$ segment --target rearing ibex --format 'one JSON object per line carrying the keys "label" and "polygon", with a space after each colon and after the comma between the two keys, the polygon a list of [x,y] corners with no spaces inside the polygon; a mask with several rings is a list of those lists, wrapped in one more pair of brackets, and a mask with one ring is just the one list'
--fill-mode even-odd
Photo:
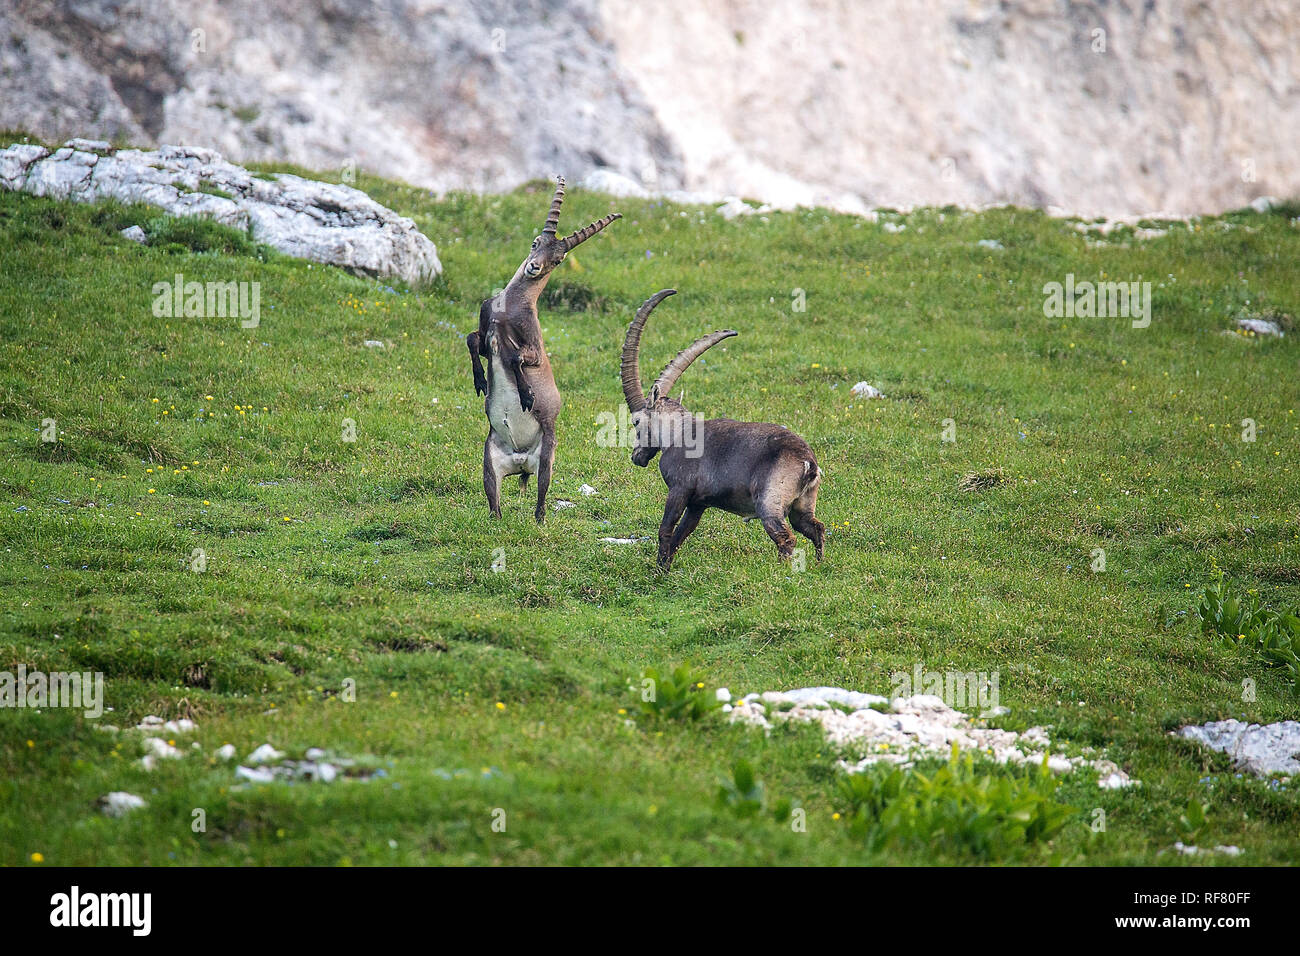
{"label": "rearing ibex", "polygon": [[[537,310],[538,299],[551,273],[570,251],[622,215],[613,213],[564,238],[557,237],[558,220],[564,195],[564,178],[559,177],[545,228],[533,241],[530,252],[502,292],[481,304],[479,329],[467,336],[476,393],[486,395],[485,410],[491,427],[484,446],[483,484],[491,514],[500,518],[500,482],[505,476],[521,474],[521,488],[525,488],[529,474],[537,475],[536,522],[543,523],[556,446],[555,429],[561,403],[543,341]],[[486,378],[479,358],[488,358]]]}
{"label": "rearing ibex", "polygon": [[669,491],[658,537],[658,561],[661,568],[668,569],[675,553],[709,506],[749,518],[757,517],[785,560],[793,554],[795,539],[785,522],[787,514],[794,529],[814,542],[817,560],[823,559],[824,526],[814,515],[822,473],[808,444],[781,425],[718,419],[700,421],[668,394],[688,366],[711,346],[738,333],[731,330],[712,332],[678,354],[666,367],[651,388],[648,401],[642,390],[639,368],[639,343],[646,322],[654,308],[675,289],[658,292],[641,306],[628,329],[622,351],[621,370],[622,386],[635,431],[633,463],[644,468],[661,450],[660,470]]}

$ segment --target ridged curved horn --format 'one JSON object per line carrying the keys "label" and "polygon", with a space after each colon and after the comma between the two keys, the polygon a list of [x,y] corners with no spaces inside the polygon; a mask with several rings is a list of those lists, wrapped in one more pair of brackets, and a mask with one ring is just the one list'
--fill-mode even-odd
{"label": "ridged curved horn", "polygon": [[562,176],[557,176],[556,180],[557,184],[547,221],[542,233],[552,236],[556,235],[561,207],[564,197],[564,189],[565,181]]}
{"label": "ridged curved horn", "polygon": [[613,213],[591,223],[583,229],[563,238],[566,253],[585,241],[593,235],[602,230],[612,222],[622,217],[622,213]]}
{"label": "ridged curved horn", "polygon": [[675,289],[664,289],[646,300],[638,310],[627,331],[622,349],[621,368],[622,385],[626,401],[630,410],[635,413],[644,409],[646,402],[641,383],[639,367],[639,349],[642,332],[650,314],[663,299],[676,293]]}
{"label": "ridged curved horn", "polygon": [[680,352],[665,368],[656,380],[651,391],[651,400],[654,401],[670,392],[680,376],[697,358],[714,345],[723,340],[738,334],[735,330],[724,330],[714,332],[697,340],[688,348]]}

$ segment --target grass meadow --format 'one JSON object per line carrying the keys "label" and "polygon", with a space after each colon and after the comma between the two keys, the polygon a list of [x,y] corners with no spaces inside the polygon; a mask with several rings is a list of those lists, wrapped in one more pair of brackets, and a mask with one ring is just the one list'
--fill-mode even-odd
{"label": "grass meadow", "polygon": [[[1217,574],[1279,609],[1300,603],[1299,388],[1296,341],[1225,334],[1239,315],[1293,314],[1300,303],[1298,208],[1208,217],[1145,240],[1015,208],[882,213],[878,223],[816,209],[724,219],[710,209],[571,190],[560,227],[571,230],[614,209],[625,215],[558,268],[542,301],[542,325],[564,401],[552,498],[574,503],[534,524],[532,495],[506,485],[502,520],[490,520],[480,486],[484,409],[474,394],[463,336],[477,325],[478,303],[512,275],[545,217],[550,189],[541,181],[504,196],[448,196],[362,176],[359,188],[413,220],[436,243],[446,274],[422,290],[277,255],[228,229],[162,219],[149,207],[85,206],[0,192],[0,670],[102,672],[109,711],[96,722],[71,709],[0,709],[0,865],[493,864],[1286,864],[1300,854],[1297,789],[1235,773],[1225,758],[1168,735],[1184,723],[1235,717],[1263,723],[1297,717],[1297,700],[1283,674],[1204,636],[1195,606]],[[695,721],[642,713],[630,680],[688,663],[709,695],[831,685],[880,694],[919,662],[929,670],[998,672],[1006,728],[1046,725],[1059,748],[1101,748],[1142,786],[1106,792],[1087,771],[1064,776],[1050,798],[1064,816],[1050,838],[987,845],[963,839],[980,815],[882,840],[856,826],[835,751],[814,727],[780,725],[769,736],[712,712]],[[711,510],[664,575],[655,570],[653,548],[666,490],[658,474],[597,441],[599,416],[618,411],[621,336],[638,304],[666,286],[680,290],[653,314],[641,351],[647,378],[699,334],[738,329],[683,376],[686,406],[705,416],[785,423],[810,442],[826,475],[817,513],[831,531],[823,564],[783,565],[759,525]],[[1066,278],[1152,282],[1151,320],[1045,317],[1043,285]],[[152,287],[182,273],[186,281],[260,282],[260,325],[228,317],[154,317]],[[216,750],[232,743],[241,757],[266,742],[294,757],[316,746],[356,761],[351,776],[328,783],[242,783]],[[175,742],[187,755],[144,770],[140,734],[126,730],[147,715],[194,719],[199,729]],[[149,805],[118,820],[95,805],[108,791],[131,791]],[[1174,841],[1239,845],[1241,857],[1183,858]],[[734,801],[738,764],[753,771],[762,813]],[[850,393],[861,379],[885,392],[874,401]],[[147,229],[147,246],[118,236],[133,223]],[[807,815],[802,830],[781,819],[791,805]]]}

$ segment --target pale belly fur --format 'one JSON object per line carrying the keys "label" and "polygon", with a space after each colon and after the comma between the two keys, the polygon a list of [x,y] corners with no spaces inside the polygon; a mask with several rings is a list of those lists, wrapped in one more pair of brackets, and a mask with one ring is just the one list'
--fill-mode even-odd
{"label": "pale belly fur", "polygon": [[493,377],[493,387],[488,396],[487,409],[491,429],[497,438],[503,451],[507,452],[515,465],[534,473],[542,435],[540,425],[532,414],[522,408],[515,380],[498,358],[497,352],[493,350],[491,354]]}

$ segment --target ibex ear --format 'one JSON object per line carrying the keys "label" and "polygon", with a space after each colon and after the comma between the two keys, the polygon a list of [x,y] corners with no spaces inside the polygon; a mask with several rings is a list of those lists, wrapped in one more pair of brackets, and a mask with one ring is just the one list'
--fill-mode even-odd
{"label": "ibex ear", "polygon": [[649,408],[655,406],[658,402],[660,397],[659,395],[658,386],[656,383],[652,388],[647,401],[647,407]]}

